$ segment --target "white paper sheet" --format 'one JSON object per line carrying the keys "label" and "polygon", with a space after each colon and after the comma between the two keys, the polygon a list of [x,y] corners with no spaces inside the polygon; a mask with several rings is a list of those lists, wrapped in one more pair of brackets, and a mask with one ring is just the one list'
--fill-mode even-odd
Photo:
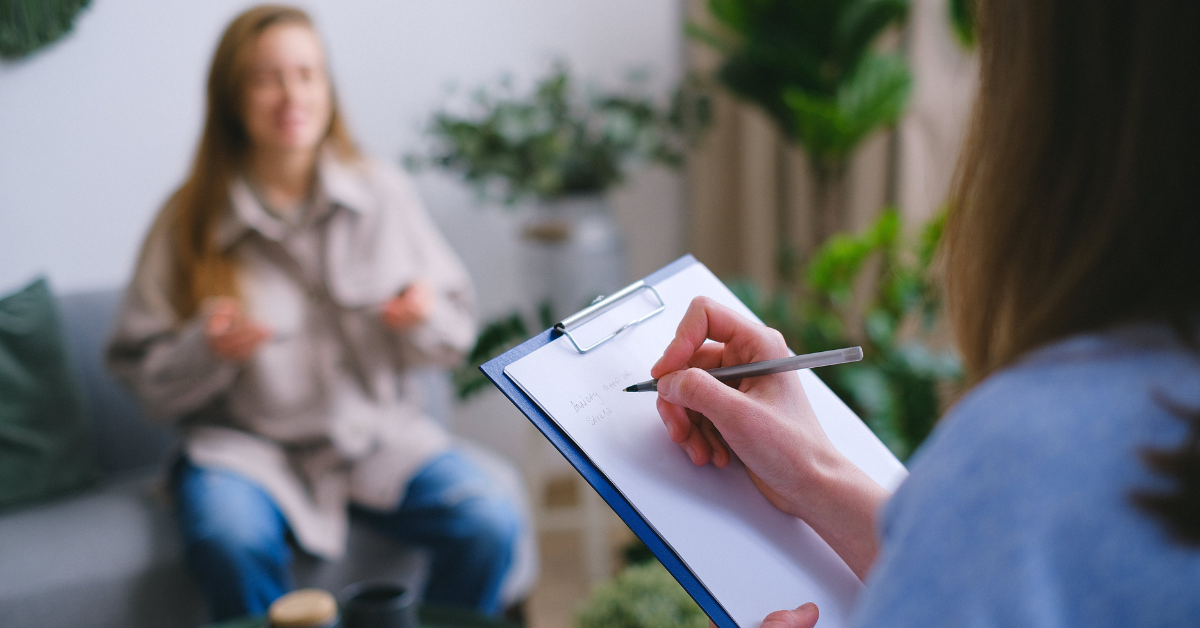
{"label": "white paper sheet", "polygon": [[[756,628],[768,613],[813,601],[820,607],[822,628],[844,626],[862,583],[835,553],[808,525],[775,509],[754,487],[743,466],[736,460],[723,470],[710,466],[697,468],[669,438],[656,410],[654,393],[625,393],[622,388],[649,378],[649,370],[667,345],[693,296],[707,295],[753,319],[751,312],[706,268],[698,262],[657,285],[667,310],[583,356],[563,336],[508,366],[505,371],[574,441],[693,572],[741,628]],[[839,450],[883,486],[892,490],[907,476],[903,466],[852,412],[810,371],[798,372],[821,424]],[[652,295],[644,291],[580,328],[581,344],[600,337],[657,305]]]}

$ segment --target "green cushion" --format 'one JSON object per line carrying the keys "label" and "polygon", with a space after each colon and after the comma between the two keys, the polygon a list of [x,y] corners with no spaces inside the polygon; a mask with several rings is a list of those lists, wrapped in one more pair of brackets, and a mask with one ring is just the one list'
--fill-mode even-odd
{"label": "green cushion", "polygon": [[91,432],[87,424],[80,389],[71,371],[55,302],[46,280],[38,279],[27,287],[0,300],[0,508],[43,499],[87,486],[97,478]]}

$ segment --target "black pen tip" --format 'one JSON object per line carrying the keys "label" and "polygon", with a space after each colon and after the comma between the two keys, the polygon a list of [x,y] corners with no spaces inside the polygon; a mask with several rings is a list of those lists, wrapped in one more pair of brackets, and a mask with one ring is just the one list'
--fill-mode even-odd
{"label": "black pen tip", "polygon": [[622,390],[625,392],[637,392],[636,389],[636,385],[632,385]]}

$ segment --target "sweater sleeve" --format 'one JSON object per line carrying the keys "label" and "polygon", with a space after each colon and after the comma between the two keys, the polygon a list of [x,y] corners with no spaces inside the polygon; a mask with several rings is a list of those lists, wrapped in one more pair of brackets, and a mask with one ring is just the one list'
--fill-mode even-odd
{"label": "sweater sleeve", "polygon": [[168,236],[160,221],[152,230],[122,302],[106,354],[107,364],[114,376],[130,388],[141,403],[148,417],[158,422],[170,422],[202,408],[231,386],[238,374],[238,366],[220,359],[209,349],[204,333],[204,318],[198,315],[181,322],[170,302],[171,261]]}

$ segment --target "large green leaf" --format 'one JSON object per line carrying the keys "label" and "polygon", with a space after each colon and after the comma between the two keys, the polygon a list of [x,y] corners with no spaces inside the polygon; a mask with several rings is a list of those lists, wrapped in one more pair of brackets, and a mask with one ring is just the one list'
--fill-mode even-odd
{"label": "large green leaf", "polygon": [[90,0],[0,0],[0,57],[11,59],[19,59],[59,39],[69,33],[78,14],[90,4]]}
{"label": "large green leaf", "polygon": [[708,9],[716,24],[712,28],[689,24],[686,29],[689,36],[711,46],[724,56],[716,77],[735,94],[760,106],[791,139],[801,140],[796,117],[785,98],[786,93],[798,91],[817,101],[833,101],[860,72],[860,68],[881,32],[905,19],[910,0],[708,0]]}
{"label": "large green leaf", "polygon": [[859,234],[846,233],[834,235],[821,247],[810,261],[806,276],[808,288],[813,294],[822,296],[833,303],[844,303],[848,298],[857,277],[868,258],[884,248],[890,247],[899,235],[901,225],[899,215],[893,208],[883,211],[871,226]]}
{"label": "large green leaf", "polygon": [[528,329],[521,315],[515,312],[507,316],[487,323],[479,335],[465,362],[452,374],[459,399],[466,399],[487,388],[490,381],[478,370],[481,365],[508,350],[528,338]]}
{"label": "large green leaf", "polygon": [[949,0],[948,12],[952,26],[958,42],[966,48],[973,48],[975,43],[975,13],[974,0]]}
{"label": "large green leaf", "polygon": [[816,95],[798,88],[792,88],[786,91],[784,99],[793,114],[796,137],[819,165],[845,161],[860,142],[880,126],[894,124],[904,110],[911,88],[912,79],[906,64],[902,58],[892,55],[868,55],[862,62],[854,76],[840,88],[833,98]]}
{"label": "large green leaf", "polygon": [[865,54],[869,52],[871,43],[888,27],[903,20],[907,17],[909,7],[907,0],[858,0],[848,5],[841,15],[835,29],[833,57],[842,67],[853,70]]}

